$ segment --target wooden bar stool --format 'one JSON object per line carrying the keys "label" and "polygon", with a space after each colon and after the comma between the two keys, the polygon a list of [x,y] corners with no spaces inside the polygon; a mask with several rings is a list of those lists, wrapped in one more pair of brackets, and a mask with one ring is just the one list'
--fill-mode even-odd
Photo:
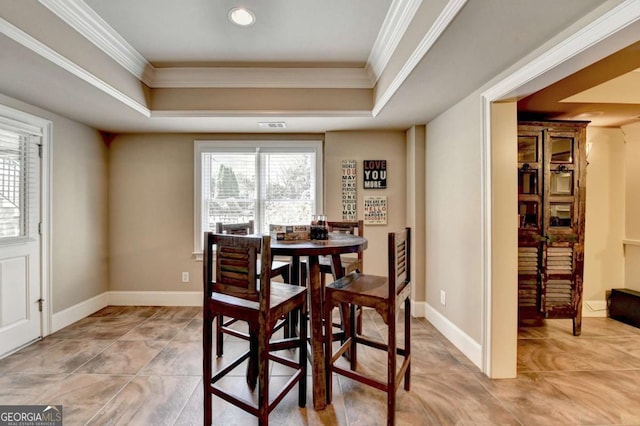
{"label": "wooden bar stool", "polygon": [[[246,334],[238,331],[231,327],[238,320],[233,318],[225,320],[222,316],[216,323],[216,352],[217,356],[223,356],[223,333],[235,336],[241,338],[246,338]],[[254,220],[249,220],[248,222],[236,223],[226,223],[216,222],[216,233],[230,235],[254,235]],[[290,283],[290,274],[291,266],[289,262],[277,261],[271,259],[271,279],[280,275],[285,283]],[[282,322],[281,326],[285,327],[285,333],[288,338],[290,334],[289,329],[289,322]],[[258,260],[258,272],[260,269],[260,260]]]}
{"label": "wooden bar stool", "polygon": [[[345,342],[341,344],[337,351],[333,352],[332,326],[330,321],[325,321],[325,357],[327,376],[327,401],[331,402],[332,392],[332,373],[337,373],[386,392],[388,409],[387,424],[392,426],[395,421],[395,408],[396,392],[404,375],[404,389],[409,391],[411,354],[410,347],[410,229],[406,227],[405,231],[388,234],[388,277],[362,274],[355,272],[348,274],[325,287],[325,318],[330,318],[333,308],[342,304],[349,304],[352,314],[348,325],[349,329]],[[357,344],[361,344],[387,352],[387,376],[385,382],[357,371]],[[356,329],[355,306],[369,307],[375,309],[387,325],[388,331],[387,342],[371,339]],[[396,325],[402,303],[404,303],[404,347],[397,347]],[[351,351],[350,368],[344,368],[335,364],[346,351]],[[397,368],[396,354],[403,358],[401,365]]]}
{"label": "wooden bar stool", "polygon": [[[305,323],[307,316],[306,288],[270,281],[271,252],[269,236],[246,236],[213,234],[209,232],[204,237],[203,275],[204,279],[203,336],[204,424],[211,425],[213,416],[212,394],[258,417],[259,425],[268,425],[268,415],[292,388],[298,383],[298,405],[303,408],[306,404],[306,390],[307,338],[306,327],[301,327],[300,336],[278,340],[271,340],[278,319],[292,313],[298,315],[301,323]],[[249,346],[248,350],[214,374],[212,370],[212,347],[213,321],[224,316],[247,322]],[[258,384],[258,402],[249,401],[223,386],[216,383],[236,368],[248,359],[247,382],[252,391]],[[269,392],[269,361],[277,362],[293,369],[292,376],[272,399]],[[298,348],[299,362],[277,355],[276,351]],[[261,269],[258,269],[258,256],[262,257]],[[215,281],[214,276],[214,246],[215,250]]]}

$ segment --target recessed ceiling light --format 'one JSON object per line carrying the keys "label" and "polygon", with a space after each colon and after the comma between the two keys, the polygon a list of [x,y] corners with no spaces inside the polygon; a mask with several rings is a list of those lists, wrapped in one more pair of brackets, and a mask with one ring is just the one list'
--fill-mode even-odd
{"label": "recessed ceiling light", "polygon": [[239,8],[234,8],[229,11],[228,16],[231,22],[237,25],[242,27],[246,27],[252,25],[255,21],[255,15],[249,10],[244,8],[238,7]]}

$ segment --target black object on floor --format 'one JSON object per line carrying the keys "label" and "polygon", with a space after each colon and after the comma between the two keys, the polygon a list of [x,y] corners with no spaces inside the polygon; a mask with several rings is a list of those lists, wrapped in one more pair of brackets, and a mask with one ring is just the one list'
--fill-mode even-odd
{"label": "black object on floor", "polygon": [[623,322],[636,327],[640,328],[640,292],[628,289],[612,289],[608,302],[609,312],[609,316],[613,319]]}

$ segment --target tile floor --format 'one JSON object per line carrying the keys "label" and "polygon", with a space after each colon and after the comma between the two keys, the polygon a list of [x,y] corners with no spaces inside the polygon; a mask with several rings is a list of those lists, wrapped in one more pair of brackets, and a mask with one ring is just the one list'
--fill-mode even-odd
{"label": "tile floor", "polygon": [[[571,322],[567,320],[549,320],[544,327],[522,328],[519,333],[517,379],[489,380],[423,318],[414,320],[412,326],[413,355],[411,392],[399,391],[397,425],[587,425],[640,425],[640,329],[604,318],[584,318],[582,337],[571,336]],[[157,307],[108,307],[0,361],[0,405],[27,404],[63,404],[64,425],[98,424],[123,425],[202,425],[201,336],[201,314],[199,308]],[[297,392],[290,393],[270,416],[273,425],[381,425],[385,423],[385,398],[383,393],[360,385],[342,376],[334,379],[334,401],[325,411],[313,411],[309,390],[307,409],[297,408]],[[257,425],[256,418],[214,398],[215,425]],[[358,356],[364,367],[375,370],[384,360],[363,350]],[[382,326],[371,312],[366,312],[365,330],[375,334]],[[225,381],[240,390],[245,387],[242,371]],[[228,355],[244,344],[230,339],[224,345]],[[271,374],[278,380],[283,380],[282,371],[274,368]]]}

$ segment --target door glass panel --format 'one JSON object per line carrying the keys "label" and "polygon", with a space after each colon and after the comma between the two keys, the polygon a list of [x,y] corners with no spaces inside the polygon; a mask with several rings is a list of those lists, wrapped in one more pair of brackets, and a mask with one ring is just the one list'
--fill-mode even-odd
{"label": "door glass panel", "polygon": [[518,136],[518,163],[530,163],[538,161],[537,144],[537,137],[533,136]]}
{"label": "door glass panel", "polygon": [[551,137],[551,162],[556,163],[573,163],[573,138],[567,137]]}
{"label": "door glass panel", "polygon": [[0,239],[27,236],[27,186],[28,180],[27,169],[28,151],[27,138],[11,131],[0,129]]}
{"label": "door glass panel", "polygon": [[552,203],[550,206],[550,218],[549,227],[571,227],[572,221],[572,203]]}
{"label": "door glass panel", "polygon": [[520,228],[538,228],[538,202],[524,202],[519,202],[518,212],[520,221],[519,224]]}
{"label": "door glass panel", "polygon": [[573,195],[573,171],[565,171],[563,172],[552,172],[550,175],[550,195]]}
{"label": "door glass panel", "polygon": [[518,189],[520,194],[537,194],[537,170],[529,170],[527,171],[519,171],[519,176]]}

